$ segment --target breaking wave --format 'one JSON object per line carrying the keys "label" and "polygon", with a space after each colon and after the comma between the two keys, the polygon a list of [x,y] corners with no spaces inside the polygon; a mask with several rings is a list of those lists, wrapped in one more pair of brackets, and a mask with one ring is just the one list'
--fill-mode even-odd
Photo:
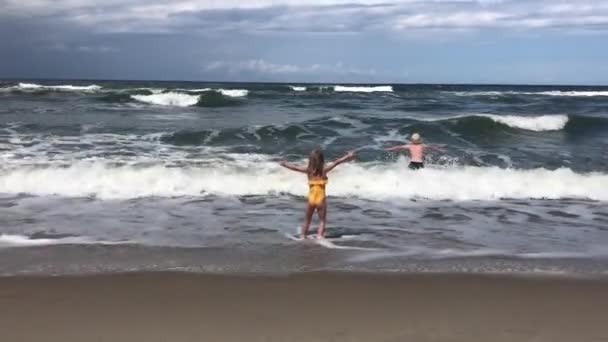
{"label": "breaking wave", "polygon": [[589,97],[604,96],[608,96],[608,91],[564,91],[557,90],[553,91],[524,92],[520,91],[463,91],[447,92],[459,96],[491,96],[495,97],[499,96],[522,95],[554,96],[575,97]]}
{"label": "breaking wave", "polygon": [[[121,199],[156,196],[161,197],[214,195],[227,196],[262,195],[286,193],[301,196],[307,193],[306,179],[282,168],[275,162],[243,157],[241,161],[219,162],[213,166],[191,167],[166,167],[162,165],[129,165],[119,166],[104,162],[79,162],[66,167],[21,166],[17,168],[2,171],[0,175],[0,192],[13,194],[54,195],[72,197],[84,197],[91,196],[106,199]],[[608,174],[598,172],[583,174],[564,168],[555,170],[541,169],[523,170],[492,167],[473,167],[429,168],[416,172],[408,170],[404,160],[395,163],[377,164],[358,163],[348,164],[332,173],[328,187],[329,196],[350,197],[377,200],[395,198],[422,198],[436,200],[552,199],[573,198],[596,200],[608,200]]]}
{"label": "breaking wave", "polygon": [[335,92],[361,92],[365,93],[378,92],[393,92],[393,87],[391,86],[373,86],[369,87],[363,86],[343,86],[337,85],[333,87],[333,88]]}
{"label": "breaking wave", "polygon": [[489,118],[495,122],[503,124],[513,128],[536,131],[547,131],[560,130],[565,127],[569,120],[568,115],[553,115],[531,116],[498,115],[485,114],[481,114],[476,116]]}
{"label": "breaking wave", "polygon": [[131,95],[131,98],[141,102],[157,105],[168,106],[174,106],[185,107],[192,106],[198,103],[199,99],[199,95],[192,95],[181,93],[171,92],[166,93],[146,95]]}
{"label": "breaking wave", "polygon": [[301,86],[289,86],[291,90],[292,89],[294,91],[302,92],[307,90],[307,87]]}
{"label": "breaking wave", "polygon": [[31,83],[19,83],[14,86],[10,86],[2,88],[0,90],[5,91],[18,91],[27,92],[50,91],[75,92],[94,92],[98,91],[102,89],[102,87],[94,84],[86,86],[64,85],[42,85]]}
{"label": "breaking wave", "polygon": [[[229,90],[219,91],[207,90],[198,94],[174,92],[169,92],[144,95],[130,95],[130,98],[142,102],[155,105],[166,106],[188,107],[190,106],[213,107],[217,107],[235,105],[239,104],[238,100],[232,99],[235,98],[242,97],[240,90],[228,91]],[[119,94],[118,96],[114,96],[111,98],[119,102],[125,98]]]}

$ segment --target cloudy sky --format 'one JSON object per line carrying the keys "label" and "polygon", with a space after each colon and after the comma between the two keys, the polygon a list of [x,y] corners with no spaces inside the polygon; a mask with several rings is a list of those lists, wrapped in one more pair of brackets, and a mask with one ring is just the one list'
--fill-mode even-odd
{"label": "cloudy sky", "polygon": [[341,82],[506,83],[561,84],[608,84],[608,0],[403,0],[172,0],[0,0],[0,78],[64,78],[186,80]]}

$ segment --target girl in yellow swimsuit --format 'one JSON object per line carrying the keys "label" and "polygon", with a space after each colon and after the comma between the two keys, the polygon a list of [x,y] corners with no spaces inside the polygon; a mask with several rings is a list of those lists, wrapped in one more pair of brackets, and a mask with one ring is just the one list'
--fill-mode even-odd
{"label": "girl in yellow swimsuit", "polygon": [[316,149],[311,152],[307,168],[295,165],[282,161],[280,166],[299,172],[306,173],[308,177],[309,192],[308,195],[308,202],[304,224],[301,231],[301,238],[306,239],[311,220],[313,214],[316,210],[319,216],[320,222],[317,234],[318,238],[323,238],[325,231],[327,206],[326,202],[325,187],[328,180],[327,173],[339,165],[355,158],[354,152],[348,152],[343,156],[326,165],[325,165],[323,152],[319,149]]}

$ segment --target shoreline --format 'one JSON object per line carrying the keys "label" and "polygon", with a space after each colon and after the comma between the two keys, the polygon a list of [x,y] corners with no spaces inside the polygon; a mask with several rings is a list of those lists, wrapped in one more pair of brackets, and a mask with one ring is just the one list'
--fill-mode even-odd
{"label": "shoreline", "polygon": [[294,274],[316,272],[376,274],[457,274],[512,276],[510,275],[588,278],[608,278],[608,258],[603,257],[575,258],[528,258],[483,256],[435,258],[392,255],[368,258],[369,255],[349,250],[335,250],[322,248],[312,244],[297,244],[273,245],[268,248],[255,248],[251,246],[234,246],[199,248],[164,247],[120,244],[116,245],[54,245],[12,248],[0,248],[0,278],[7,276],[78,276],[119,275],[123,273],[164,272],[177,272],[218,275],[238,275],[251,274],[257,276]]}
{"label": "shoreline", "polygon": [[444,270],[388,270],[344,269],[322,269],[283,271],[259,271],[207,270],[182,268],[174,269],[114,270],[66,273],[14,273],[0,274],[0,283],[4,280],[20,280],[39,279],[45,281],[49,279],[57,279],[74,280],[92,278],[152,277],[163,276],[187,277],[249,279],[253,278],[260,279],[276,279],[310,277],[321,277],[325,276],[334,277],[393,278],[425,278],[429,277],[450,278],[469,277],[474,278],[527,280],[552,281],[579,281],[606,282],[608,287],[608,271],[600,273],[574,273],[562,271],[540,270],[481,271],[461,270],[448,271]]}
{"label": "shoreline", "polygon": [[0,326],[7,341],[270,341],[532,341],[608,341],[608,327],[605,323],[605,314],[608,307],[608,278],[576,278],[551,275],[540,276],[434,273],[400,274],[380,274],[340,272],[317,272],[282,275],[222,275],[170,272],[148,272],[100,275],[0,277]]}

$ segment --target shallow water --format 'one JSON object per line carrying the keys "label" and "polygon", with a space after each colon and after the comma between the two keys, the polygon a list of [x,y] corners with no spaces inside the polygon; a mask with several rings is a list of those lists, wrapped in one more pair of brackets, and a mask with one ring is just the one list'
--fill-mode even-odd
{"label": "shallow water", "polygon": [[[590,87],[391,85],[360,86],[135,82],[0,82],[0,223],[1,273],[20,273],[145,269],[226,270],[281,272],[324,268],[381,271],[450,269],[503,271],[524,270],[605,272],[608,256],[608,117],[608,88]],[[305,178],[277,166],[282,158],[304,163],[307,152],[322,145],[329,160],[352,148],[358,153],[357,161],[340,167],[329,176],[329,244],[294,242],[285,236],[296,232],[302,220],[306,189]],[[446,152],[427,155],[427,168],[417,172],[407,170],[408,158],[382,149],[404,141],[413,131],[420,132],[426,141],[446,145]],[[79,267],[75,254],[85,258]],[[97,258],[83,257],[92,250]],[[40,259],[43,252],[53,257]]]}

